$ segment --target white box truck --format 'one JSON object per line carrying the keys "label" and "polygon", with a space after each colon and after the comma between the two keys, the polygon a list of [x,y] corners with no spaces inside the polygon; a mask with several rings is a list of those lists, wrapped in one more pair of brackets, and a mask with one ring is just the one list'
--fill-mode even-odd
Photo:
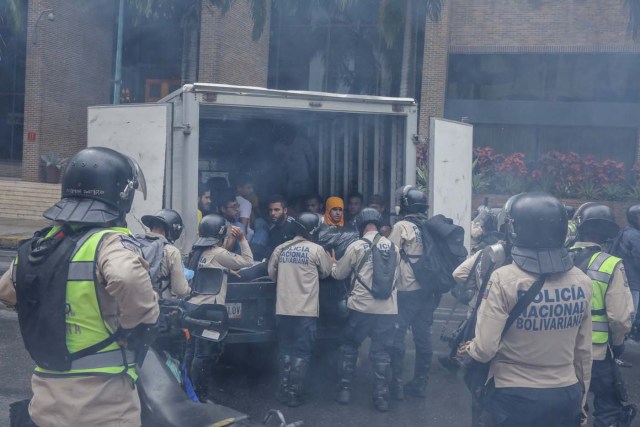
{"label": "white box truck", "polygon": [[[289,196],[311,193],[344,196],[351,192],[363,193],[365,201],[373,194],[383,195],[390,213],[394,215],[395,191],[403,185],[415,183],[418,109],[413,99],[281,90],[213,84],[197,83],[186,85],[154,104],[130,104],[88,107],[88,146],[107,146],[132,156],[139,161],[146,177],[149,196],[146,201],[137,196],[127,222],[134,232],[142,232],[141,216],[165,207],[177,210],[183,217],[185,229],[177,245],[186,254],[196,238],[197,198],[198,186],[213,178],[226,182],[230,174],[240,171],[250,173],[259,196],[263,199],[273,192],[285,192]],[[455,221],[468,228],[471,212],[471,135],[469,125],[445,122],[432,124],[432,159],[438,163],[436,170],[448,180],[445,191],[433,191],[438,177],[431,177],[431,204],[447,206],[447,212],[431,212],[431,214],[456,212]],[[274,341],[275,309],[275,284],[271,282],[230,284],[227,299],[231,320],[229,342]],[[291,186],[294,181],[301,184],[299,189]],[[450,145],[455,148],[455,153],[446,147]],[[326,288],[324,297],[332,292]],[[329,294],[328,299],[340,298]]]}

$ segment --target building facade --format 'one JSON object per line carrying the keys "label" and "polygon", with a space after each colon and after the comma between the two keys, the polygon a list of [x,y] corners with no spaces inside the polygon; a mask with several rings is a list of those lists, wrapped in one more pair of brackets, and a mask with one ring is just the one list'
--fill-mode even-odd
{"label": "building facade", "polygon": [[[416,13],[421,23],[413,33],[414,62],[413,87],[420,106],[419,135],[426,138],[430,116],[472,122],[476,147],[489,145],[502,152],[521,151],[534,158],[551,149],[580,151],[633,164],[638,158],[640,112],[640,43],[627,34],[628,12],[621,0],[445,0],[439,21],[433,22],[417,9]],[[373,84],[327,84],[332,72],[328,64],[337,59],[334,53],[348,33],[337,31],[347,25],[366,30],[363,40],[382,46],[382,38],[371,38],[371,31],[354,17],[345,16],[334,26],[322,16],[311,17],[308,25],[298,25],[268,8],[261,37],[254,41],[250,2],[235,2],[225,15],[205,1],[193,1],[167,12],[162,23],[125,16],[121,102],[153,102],[184,83],[196,81],[304,90],[332,90],[398,96],[399,83],[390,64],[385,65],[390,71],[372,77]],[[113,0],[27,0],[24,78],[24,115],[21,159],[14,154],[7,160],[22,162],[21,179],[38,182],[45,177],[41,156],[51,152],[67,158],[86,145],[86,109],[89,105],[112,104],[116,46],[117,2]],[[293,43],[296,32],[307,37],[319,28],[324,36],[300,63],[300,50],[274,47],[280,38]],[[370,60],[356,56],[342,65],[343,71],[358,77],[358,61]],[[1,120],[21,120],[13,111]],[[401,60],[394,48],[388,58],[393,61]],[[49,21],[48,10],[56,17]]]}
{"label": "building facade", "polygon": [[593,154],[597,158],[623,161],[629,166],[638,159],[638,132],[640,124],[640,42],[632,38],[627,30],[629,19],[624,3],[616,0],[590,2],[570,0],[559,1],[539,0],[451,0],[446,2],[441,21],[426,27],[424,72],[420,132],[426,134],[430,115],[474,123],[474,146],[491,146],[503,153],[524,152],[527,158],[537,158],[549,150],[574,151]]}

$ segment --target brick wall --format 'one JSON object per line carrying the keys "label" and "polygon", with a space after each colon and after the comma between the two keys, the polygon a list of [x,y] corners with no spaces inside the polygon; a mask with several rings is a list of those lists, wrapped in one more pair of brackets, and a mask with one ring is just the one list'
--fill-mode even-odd
{"label": "brick wall", "polygon": [[450,51],[457,52],[605,52],[630,51],[640,52],[640,42],[632,40],[627,33],[627,11],[622,0],[448,0],[451,2],[450,33]]}
{"label": "brick wall", "polygon": [[[23,163],[22,178],[29,181],[41,181],[43,171],[40,155],[52,150],[64,157],[69,157],[86,146],[86,128],[87,106],[111,103],[111,82],[113,70],[113,36],[116,2],[109,0],[93,0],[89,2],[77,0],[29,0],[25,95],[25,110]],[[52,9],[55,15],[54,21],[49,21],[44,15],[37,26],[37,43],[33,45],[35,24],[41,10]],[[29,141],[29,132],[35,133],[35,141]]]}
{"label": "brick wall", "polygon": [[448,54],[448,46],[450,35],[450,27],[449,22],[451,11],[450,1],[445,0],[443,6],[439,22],[432,22],[427,16],[425,27],[425,33],[421,97],[420,101],[419,132],[420,136],[429,136],[429,117],[442,117],[444,113],[445,91],[447,74]]}
{"label": "brick wall", "polygon": [[523,53],[640,52],[640,40],[634,41],[627,32],[628,13],[623,0],[445,0],[440,22],[432,23],[426,19],[423,71],[423,85],[420,102],[419,134],[428,136],[429,117],[443,117],[447,69],[447,53]]}
{"label": "brick wall", "polygon": [[231,9],[222,17],[220,10],[212,7],[203,6],[201,21],[200,50],[198,73],[198,81],[205,82],[266,87],[268,72],[269,20],[270,2],[267,2],[267,17],[262,35],[257,41],[253,41],[251,36],[253,25],[250,13],[249,2],[233,2]]}

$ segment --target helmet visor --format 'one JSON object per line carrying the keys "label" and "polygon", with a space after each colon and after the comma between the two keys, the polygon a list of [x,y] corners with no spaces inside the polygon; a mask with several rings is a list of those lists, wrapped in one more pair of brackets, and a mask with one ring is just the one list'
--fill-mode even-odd
{"label": "helmet visor", "polygon": [[133,174],[133,186],[136,190],[140,191],[143,195],[144,200],[148,199],[147,198],[147,186],[145,177],[141,167],[137,161],[130,157],[128,157],[129,162],[132,168]]}

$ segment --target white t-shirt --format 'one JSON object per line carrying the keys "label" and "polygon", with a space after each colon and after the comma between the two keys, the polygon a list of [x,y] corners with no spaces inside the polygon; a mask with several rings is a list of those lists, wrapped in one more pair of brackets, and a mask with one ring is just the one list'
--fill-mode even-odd
{"label": "white t-shirt", "polygon": [[252,209],[252,205],[250,201],[241,196],[236,196],[236,199],[239,205],[240,209],[240,218],[247,218],[247,219],[251,217]]}

